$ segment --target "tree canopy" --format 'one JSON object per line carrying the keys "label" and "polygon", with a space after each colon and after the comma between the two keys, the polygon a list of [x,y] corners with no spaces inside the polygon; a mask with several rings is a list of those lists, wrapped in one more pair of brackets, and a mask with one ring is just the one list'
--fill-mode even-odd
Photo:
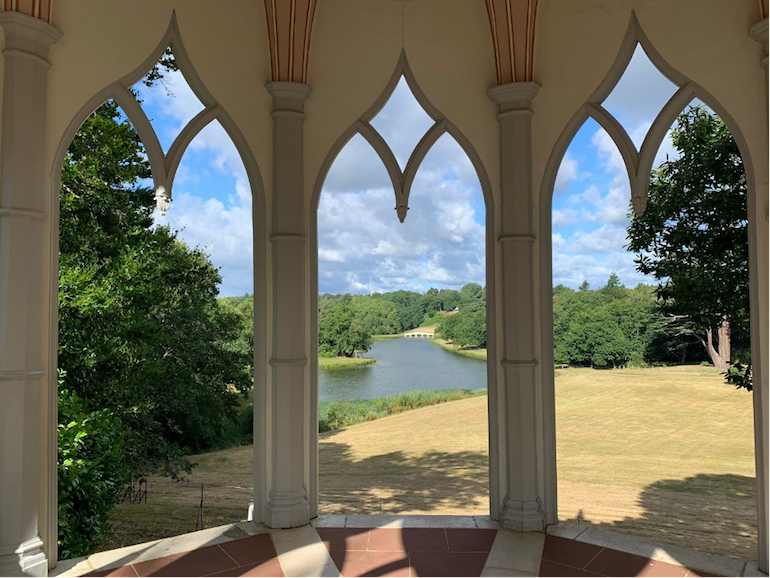
{"label": "tree canopy", "polygon": [[63,168],[60,200],[59,365],[66,373],[66,387],[80,397],[91,410],[111,409],[127,431],[126,452],[135,471],[159,471],[173,476],[190,467],[183,455],[216,446],[235,418],[236,396],[251,387],[251,359],[243,347],[236,346],[245,319],[236,309],[224,307],[217,300],[219,273],[203,252],[185,246],[168,227],[152,226],[153,192],[140,184],[151,175],[139,136],[113,101],[103,105],[86,120],[71,143]]}
{"label": "tree canopy", "polygon": [[672,142],[680,157],[665,162],[651,175],[647,208],[642,216],[634,216],[628,231],[630,250],[636,253],[637,270],[660,281],[656,291],[663,313],[678,317],[702,342],[716,367],[723,368],[730,362],[732,346],[747,348],[749,339],[749,290],[746,174],[737,144],[722,120],[703,106],[692,106],[679,115],[672,132]]}

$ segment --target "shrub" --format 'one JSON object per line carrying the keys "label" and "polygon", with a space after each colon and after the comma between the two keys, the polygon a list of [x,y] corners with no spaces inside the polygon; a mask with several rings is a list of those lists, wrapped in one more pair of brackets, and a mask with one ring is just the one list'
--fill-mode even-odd
{"label": "shrub", "polygon": [[59,395],[58,459],[58,521],[59,527],[58,536],[59,558],[64,559],[86,555],[96,550],[111,534],[108,518],[109,512],[121,500],[126,486],[131,481],[132,471],[124,455],[125,433],[120,422],[109,410],[89,411],[84,401],[71,392],[60,388]]}

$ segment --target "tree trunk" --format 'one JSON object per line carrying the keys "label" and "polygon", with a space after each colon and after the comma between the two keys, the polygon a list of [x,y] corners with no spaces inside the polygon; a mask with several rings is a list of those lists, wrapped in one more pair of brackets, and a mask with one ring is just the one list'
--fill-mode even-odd
{"label": "tree trunk", "polygon": [[718,346],[718,350],[714,348],[713,339],[713,332],[711,328],[707,329],[705,340],[699,337],[710,357],[715,368],[720,370],[727,369],[730,359],[730,337],[729,322],[725,319],[717,330]]}

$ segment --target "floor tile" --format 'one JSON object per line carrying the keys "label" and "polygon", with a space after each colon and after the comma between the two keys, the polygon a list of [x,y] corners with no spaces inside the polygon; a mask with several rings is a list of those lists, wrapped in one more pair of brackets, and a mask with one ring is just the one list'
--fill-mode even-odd
{"label": "floor tile", "polygon": [[537,573],[540,566],[545,535],[537,532],[520,532],[501,529],[497,533],[491,550],[489,554],[488,564],[493,567],[525,572],[530,573]]}
{"label": "floor tile", "polygon": [[[404,549],[408,552],[437,551],[441,551],[445,552],[449,550],[449,546],[447,540],[446,530],[437,528],[405,528],[400,531]],[[374,550],[372,543],[375,534],[379,530],[372,530],[369,549]]]}
{"label": "floor tile", "polygon": [[369,539],[368,550],[375,551],[406,552],[407,550],[404,544],[402,533],[404,529],[398,528],[377,528],[370,530]]}
{"label": "floor tile", "polygon": [[414,552],[409,554],[409,561],[413,576],[424,577],[480,577],[487,558],[487,553],[432,552]]}
{"label": "floor tile", "polygon": [[583,569],[608,576],[678,576],[685,577],[687,569],[679,566],[653,561],[643,557],[606,548],[597,555],[598,556]]}
{"label": "floor tile", "polygon": [[202,576],[230,569],[237,566],[229,556],[216,545],[188,552],[182,553],[137,563],[133,565],[139,576],[166,576],[170,577],[183,576]]}
{"label": "floor tile", "polygon": [[546,535],[542,559],[577,568],[583,568],[597,556],[603,549],[602,547],[559,537],[551,535]]}
{"label": "floor tile", "polygon": [[410,576],[408,555],[403,552],[390,552],[332,551],[331,556],[343,577],[374,576]]}
{"label": "floor tile", "polygon": [[285,530],[276,530],[271,533],[271,537],[275,546],[281,566],[286,576],[340,576],[330,556],[329,551],[320,538],[315,528],[308,526],[303,526],[297,528]]}
{"label": "floor tile", "polygon": [[218,545],[240,566],[257,563],[277,556],[275,549],[269,534],[263,534],[224,543]]}
{"label": "floor tile", "polygon": [[363,551],[367,550],[370,532],[368,529],[348,528],[328,528],[320,527],[315,529],[319,536],[329,550],[359,550]]}
{"label": "floor tile", "polygon": [[601,576],[601,575],[577,568],[547,560],[543,560],[540,567],[539,576],[544,577],[592,577]]}
{"label": "floor tile", "polygon": [[497,529],[447,529],[446,531],[450,550],[454,551],[473,552],[490,552],[497,533]]}
{"label": "floor tile", "polygon": [[271,558],[260,562],[241,566],[236,568],[208,575],[214,577],[283,577],[284,575],[277,558]]}
{"label": "floor tile", "polygon": [[84,576],[103,577],[129,577],[136,578],[137,574],[131,565],[125,566],[101,571],[97,571],[86,574]]}

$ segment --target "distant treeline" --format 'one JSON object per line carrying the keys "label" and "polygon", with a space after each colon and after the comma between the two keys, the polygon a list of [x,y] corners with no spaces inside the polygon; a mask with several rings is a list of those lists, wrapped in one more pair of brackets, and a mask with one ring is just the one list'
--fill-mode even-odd
{"label": "distant treeline", "polygon": [[368,295],[334,295],[326,293],[319,295],[319,354],[324,357],[353,355],[357,352],[366,352],[372,345],[372,336],[398,334],[421,326],[438,324],[441,335],[461,346],[482,347],[486,345],[486,297],[484,288],[474,283],[470,283],[457,290],[431,288],[424,294],[402,290],[386,293],[375,293]]}
{"label": "distant treeline", "polygon": [[[685,319],[661,313],[654,286],[641,284],[632,289],[626,288],[613,272],[604,286],[592,291],[586,281],[576,290],[560,285],[553,288],[553,307],[554,357],[557,364],[603,367],[665,363],[695,363],[709,360],[707,353]],[[371,346],[373,336],[398,334],[426,325],[436,325],[439,336],[462,348],[486,348],[486,292],[484,287],[470,282],[458,290],[430,288],[425,294],[403,290],[365,295],[321,293],[318,300],[319,316],[319,354],[323,357],[350,356],[367,351]],[[251,317],[253,310],[251,295],[221,299],[245,317]],[[253,347],[253,337],[243,335],[240,347]]]}
{"label": "distant treeline", "polygon": [[595,367],[613,367],[626,364],[684,363],[709,360],[706,352],[684,320],[660,313],[654,286],[639,284],[633,290],[624,287],[615,273],[611,273],[606,285],[596,290],[591,290],[587,282],[583,283],[577,291],[559,284],[553,289],[554,345],[555,363],[560,364],[581,365]]}

